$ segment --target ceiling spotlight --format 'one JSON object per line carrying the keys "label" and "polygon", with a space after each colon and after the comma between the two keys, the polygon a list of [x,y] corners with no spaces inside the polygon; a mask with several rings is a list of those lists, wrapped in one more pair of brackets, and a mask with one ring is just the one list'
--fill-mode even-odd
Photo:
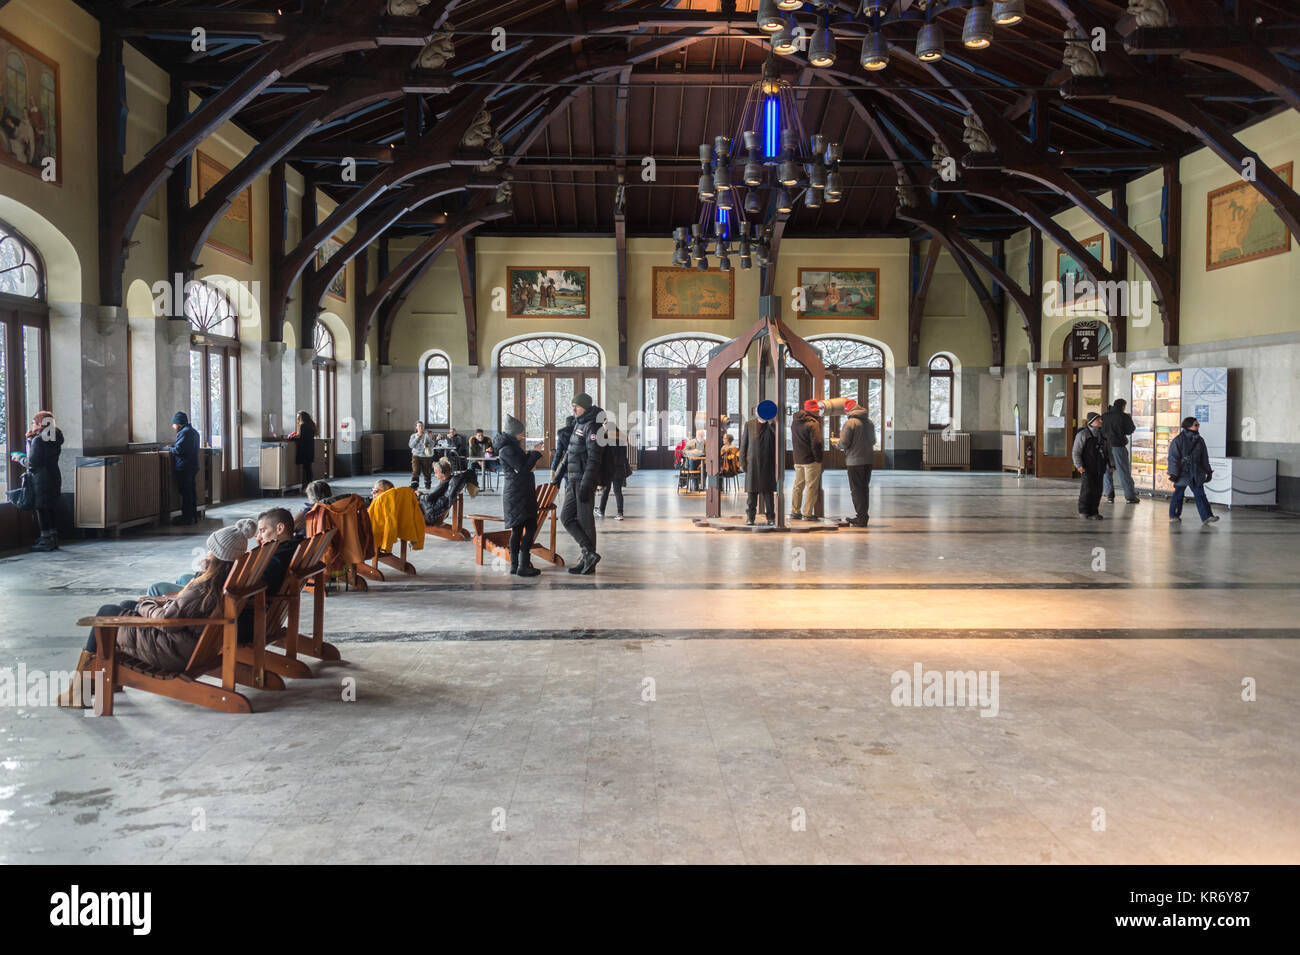
{"label": "ceiling spotlight", "polygon": [[827,179],[827,174],[826,167],[819,163],[813,163],[808,168],[810,186],[815,189],[821,189],[825,187]]}
{"label": "ceiling spotlight", "polygon": [[964,46],[971,49],[985,49],[990,45],[992,38],[992,20],[990,10],[987,5],[977,5],[969,8],[966,15],[962,37]]}
{"label": "ceiling spotlight", "polygon": [[792,199],[788,190],[782,189],[778,195],[776,212],[786,214],[792,211],[793,205]]}
{"label": "ceiling spotlight", "polygon": [[777,4],[778,8],[784,11],[792,11],[800,9],[803,5],[803,0],[777,0]]}
{"label": "ceiling spotlight", "polygon": [[729,191],[731,187],[729,167],[720,161],[713,174],[713,180],[714,186],[717,192],[721,193]]}
{"label": "ceiling spotlight", "polygon": [[798,44],[788,23],[784,23],[779,31],[773,34],[771,40],[773,52],[782,55],[791,55],[797,50]]}
{"label": "ceiling spotlight", "polygon": [[892,0],[863,0],[861,7],[861,12],[864,17],[870,17],[874,15],[882,16],[886,13]]}
{"label": "ceiling spotlight", "polygon": [[837,202],[841,199],[843,192],[843,183],[841,173],[832,171],[826,175],[826,183],[823,191],[825,202]]}
{"label": "ceiling spotlight", "polygon": [[806,207],[811,209],[820,208],[821,204],[821,194],[819,190],[810,187],[805,191],[804,200]]}
{"label": "ceiling spotlight", "polygon": [[740,265],[742,270],[747,270],[752,269],[752,265],[753,265],[751,256],[747,254],[742,254],[740,257]]}
{"label": "ceiling spotlight", "polygon": [[728,256],[722,253],[719,257],[719,261],[718,266],[720,270],[726,271],[730,271],[731,267],[730,260]]}
{"label": "ceiling spotlight", "polygon": [[774,33],[780,30],[783,24],[783,20],[777,6],[776,0],[760,0],[757,13],[757,26],[765,32]]}
{"label": "ceiling spotlight", "polygon": [[925,62],[932,62],[940,60],[943,56],[944,44],[941,26],[936,22],[926,22],[918,31],[916,41],[916,57]]}
{"label": "ceiling spotlight", "polygon": [[887,67],[889,62],[888,43],[882,32],[878,30],[869,33],[864,37],[860,62],[864,69],[871,71],[878,71]]}
{"label": "ceiling spotlight", "polygon": [[1006,26],[1018,25],[1023,20],[1025,12],[1024,0],[999,0],[993,3],[993,21],[999,25]]}
{"label": "ceiling spotlight", "polygon": [[833,65],[835,61],[834,36],[827,24],[825,17],[821,17],[810,41],[808,52],[809,63],[815,68],[827,68]]}
{"label": "ceiling spotlight", "polygon": [[747,215],[757,216],[762,212],[762,205],[757,190],[751,190],[746,197],[744,204],[744,210]]}
{"label": "ceiling spotlight", "polygon": [[706,173],[700,176],[698,188],[698,195],[701,201],[705,201],[713,199],[716,194],[714,188],[713,177]]}

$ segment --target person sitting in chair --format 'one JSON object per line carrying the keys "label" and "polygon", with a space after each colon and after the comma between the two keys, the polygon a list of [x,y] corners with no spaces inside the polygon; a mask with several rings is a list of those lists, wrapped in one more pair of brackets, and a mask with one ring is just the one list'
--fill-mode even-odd
{"label": "person sitting in chair", "polygon": [[420,505],[427,524],[433,526],[440,525],[462,491],[468,491],[472,498],[478,494],[478,488],[475,472],[470,469],[455,471],[447,458],[442,458],[434,465],[434,476],[439,482],[433,490],[419,495]]}
{"label": "person sitting in chair", "polygon": [[300,535],[304,532],[306,516],[317,503],[322,503],[331,500],[334,496],[330,485],[324,480],[310,481],[305,490],[307,503],[294,517],[294,533]]}

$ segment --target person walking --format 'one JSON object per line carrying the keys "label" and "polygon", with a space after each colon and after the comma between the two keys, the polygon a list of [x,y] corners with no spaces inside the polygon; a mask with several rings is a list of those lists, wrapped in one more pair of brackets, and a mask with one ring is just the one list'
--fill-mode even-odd
{"label": "person walking", "polygon": [[566,530],[580,546],[582,554],[579,564],[568,569],[571,574],[592,575],[602,556],[597,551],[597,538],[594,515],[595,493],[607,450],[607,437],[600,433],[604,413],[585,392],[573,398],[574,428],[560,465],[553,471],[551,483],[559,485],[562,473],[569,480],[559,518]]}
{"label": "person walking", "polygon": [[527,453],[523,449],[525,427],[518,419],[507,415],[504,430],[496,435],[493,442],[501,466],[503,516],[506,529],[510,530],[509,547],[511,562],[510,574],[525,577],[537,576],[541,572],[531,564],[531,550],[536,532],[538,516],[534,469],[542,454],[542,445]]}
{"label": "person walking", "polygon": [[58,550],[57,525],[57,513],[62,491],[61,471],[59,461],[64,440],[61,430],[56,427],[54,415],[48,411],[38,411],[33,417],[32,428],[26,432],[27,447],[25,455],[20,458],[32,475],[35,508],[40,536],[30,550],[38,552]]}
{"label": "person walking", "polygon": [[189,525],[198,523],[196,479],[199,468],[200,437],[196,429],[191,425],[185,412],[177,411],[171,419],[176,441],[167,449],[173,457],[174,472],[181,501],[181,524]]}
{"label": "person walking", "polygon": [[416,421],[415,430],[408,440],[411,456],[411,489],[418,489],[420,478],[423,477],[426,491],[431,489],[433,468],[436,452],[435,447],[436,441],[433,434],[426,430],[423,421]]}
{"label": "person walking", "polygon": [[300,479],[305,492],[306,486],[312,482],[316,448],[315,442],[318,434],[318,428],[308,411],[298,411],[296,422],[296,429],[289,437],[296,445],[295,461],[300,469]]}
{"label": "person walking", "polygon": [[626,480],[633,474],[629,461],[629,452],[626,435],[611,425],[607,429],[608,437],[614,442],[607,446],[605,453],[610,456],[609,478],[602,487],[598,514],[601,518],[605,517],[611,489],[613,490],[616,506],[615,520],[624,520],[624,500],[623,491]]}
{"label": "person walking", "polygon": [[1103,481],[1103,494],[1110,503],[1115,499],[1114,483],[1117,478],[1123,487],[1126,503],[1140,503],[1132,477],[1128,437],[1134,433],[1136,428],[1131,415],[1126,412],[1126,399],[1120,398],[1115,400],[1110,408],[1102,414],[1102,434],[1110,450],[1110,463],[1112,467],[1107,469]]}
{"label": "person walking", "polygon": [[854,518],[848,522],[856,527],[867,527],[869,522],[869,497],[876,439],[875,429],[866,407],[859,405],[849,412],[840,428],[838,447],[844,455],[851,498],[855,513]]}
{"label": "person walking", "polygon": [[1193,415],[1182,420],[1182,430],[1169,444],[1167,462],[1167,476],[1174,486],[1169,509],[1170,522],[1175,523],[1181,520],[1185,489],[1190,489],[1196,504],[1203,526],[1218,522],[1219,518],[1213,514],[1205,492],[1205,486],[1213,475],[1206,443],[1199,433],[1199,422]]}
{"label": "person walking", "polygon": [[747,421],[741,434],[740,447],[740,457],[744,468],[747,499],[746,526],[753,526],[760,501],[770,526],[775,524],[776,454],[775,428],[773,422],[763,420],[755,416]]}
{"label": "person walking", "polygon": [[819,416],[803,407],[791,419],[791,444],[795,475],[791,500],[791,520],[817,520],[816,513],[821,491],[822,464],[824,453],[822,420]]}
{"label": "person walking", "polygon": [[1078,513],[1085,519],[1102,520],[1099,509],[1102,492],[1103,475],[1109,466],[1105,440],[1101,428],[1101,416],[1094,412],[1089,412],[1086,426],[1079,431],[1075,438],[1072,449],[1072,460],[1077,471],[1082,477],[1078,501]]}

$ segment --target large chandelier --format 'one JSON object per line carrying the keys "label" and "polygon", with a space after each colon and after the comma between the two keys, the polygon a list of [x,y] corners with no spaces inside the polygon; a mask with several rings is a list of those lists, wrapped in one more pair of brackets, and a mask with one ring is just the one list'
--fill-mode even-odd
{"label": "large chandelier", "polygon": [[771,227],[777,216],[790,214],[800,200],[810,209],[841,201],[844,186],[839,168],[842,147],[819,134],[806,136],[791,85],[780,77],[775,57],[768,55],[761,79],[749,88],[734,135],[722,135],[700,146],[699,217],[693,225],[674,228],[674,265],[708,270],[710,245],[721,269],[730,270],[732,254],[737,256],[742,270],[770,264]]}

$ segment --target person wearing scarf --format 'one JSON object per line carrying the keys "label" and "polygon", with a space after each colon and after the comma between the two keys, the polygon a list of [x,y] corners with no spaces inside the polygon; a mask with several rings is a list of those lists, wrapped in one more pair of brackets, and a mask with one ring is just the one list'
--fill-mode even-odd
{"label": "person wearing scarf", "polygon": [[35,508],[41,536],[31,550],[44,552],[58,549],[57,530],[57,510],[61,495],[61,476],[59,460],[64,439],[62,432],[55,425],[55,418],[51,412],[42,410],[34,415],[31,429],[26,432],[27,450],[24,461],[32,475],[35,498]]}

